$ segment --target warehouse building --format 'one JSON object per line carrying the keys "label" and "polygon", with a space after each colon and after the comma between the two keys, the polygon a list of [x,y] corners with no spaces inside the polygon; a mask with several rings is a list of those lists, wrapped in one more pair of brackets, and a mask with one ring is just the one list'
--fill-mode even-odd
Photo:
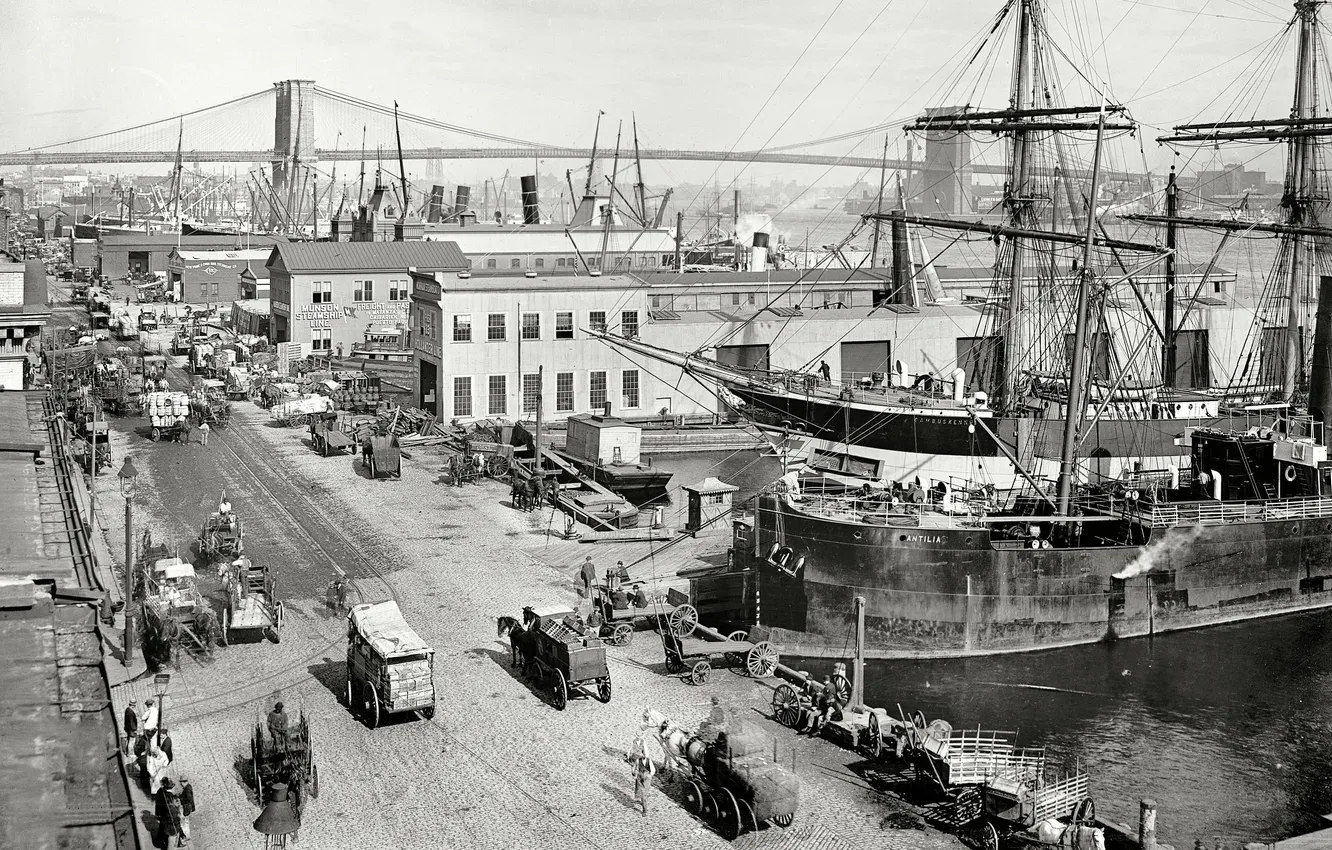
{"label": "warehouse building", "polygon": [[255,266],[263,268],[271,252],[271,247],[224,250],[208,249],[172,249],[168,256],[167,270],[170,287],[180,301],[193,304],[229,302],[246,297],[243,293],[242,282],[246,269]]}
{"label": "warehouse building", "polygon": [[37,346],[50,314],[47,304],[47,282],[43,263],[39,260],[20,261],[7,253],[0,250],[0,390],[21,390],[30,388],[31,363],[35,362]]}
{"label": "warehouse building", "polygon": [[282,237],[250,234],[232,235],[182,235],[171,233],[107,233],[99,237],[99,273],[113,279],[120,279],[132,274],[148,274],[168,271],[168,258],[172,250],[243,250],[249,247],[266,248],[286,239]]}

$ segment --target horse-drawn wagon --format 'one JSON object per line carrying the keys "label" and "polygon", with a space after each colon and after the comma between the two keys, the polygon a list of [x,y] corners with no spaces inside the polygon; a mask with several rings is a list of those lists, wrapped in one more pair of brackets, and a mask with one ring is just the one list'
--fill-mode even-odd
{"label": "horse-drawn wagon", "polygon": [[336,412],[327,411],[310,423],[310,431],[311,443],[314,450],[325,457],[338,453],[351,450],[356,446],[352,436],[340,428]]}
{"label": "horse-drawn wagon", "polygon": [[209,515],[202,525],[198,543],[200,555],[210,562],[222,557],[235,558],[243,554],[243,527],[241,519],[229,510],[224,511],[220,510]]}
{"label": "horse-drawn wagon", "polygon": [[434,650],[419,637],[406,622],[396,602],[387,601],[354,605],[348,615],[348,640],[346,698],[348,707],[372,728],[377,727],[384,715],[417,712],[428,721],[434,716],[435,694],[433,679]]}
{"label": "horse-drawn wagon", "polygon": [[615,590],[607,583],[597,583],[592,588],[592,603],[602,622],[600,636],[609,644],[615,646],[626,646],[631,643],[639,621],[647,619],[659,629],[667,623],[674,606],[666,602],[664,598],[656,595],[641,601],[646,603],[641,605],[636,601],[634,595],[623,589],[623,584]]}
{"label": "horse-drawn wagon", "polygon": [[265,801],[267,789],[278,783],[287,784],[291,804],[298,821],[302,818],[305,799],[319,797],[319,775],[314,757],[314,749],[308,719],[302,709],[293,726],[289,724],[285,729],[273,730],[262,716],[257,718],[251,733],[251,752],[252,774],[258,800]]}
{"label": "horse-drawn wagon", "polygon": [[608,703],[612,695],[611,679],[603,642],[588,629],[578,630],[573,610],[562,606],[524,609],[525,629],[513,628],[510,637],[521,657],[524,672],[534,676],[540,686],[549,689],[552,703],[557,710],[564,710],[570,696],[580,693],[593,696],[602,703]]}
{"label": "horse-drawn wagon", "polygon": [[195,419],[200,422],[206,422],[213,426],[224,427],[230,422],[231,406],[226,393],[224,381],[213,379],[197,379],[191,395],[191,407]]}
{"label": "horse-drawn wagon", "polygon": [[785,827],[792,825],[799,806],[799,782],[796,776],[768,757],[773,747],[759,728],[735,716],[710,741],[687,731],[650,708],[644,714],[644,723],[656,735],[667,757],[666,764],[687,783],[685,801],[693,813],[714,826],[725,839],[732,840],[766,822]]}
{"label": "horse-drawn wagon", "polygon": [[[144,632],[173,656],[183,645],[189,649],[211,653],[213,646],[220,636],[216,617],[197,586],[194,566],[175,556],[154,558],[151,568],[142,573],[143,580],[142,607]],[[150,545],[145,541],[146,551]]]}
{"label": "horse-drawn wagon", "polygon": [[394,435],[371,435],[362,439],[362,465],[368,469],[371,478],[377,478],[381,475],[392,478],[401,478],[401,451]]}
{"label": "horse-drawn wagon", "polygon": [[227,606],[223,612],[222,632],[224,644],[229,644],[235,634],[247,635],[257,633],[268,636],[274,643],[280,642],[280,634],[284,619],[285,611],[283,603],[276,599],[275,580],[268,566],[255,566],[249,557],[241,556],[219,569],[222,576],[227,598]]}
{"label": "horse-drawn wagon", "polygon": [[171,441],[185,441],[188,437],[190,406],[190,400],[187,394],[179,392],[160,391],[146,394],[144,407],[151,425],[150,438],[155,442],[164,439]]}
{"label": "horse-drawn wagon", "polygon": [[674,606],[666,618],[667,627],[662,633],[668,673],[678,674],[688,670],[685,678],[690,684],[700,685],[705,683],[716,661],[720,658],[729,666],[741,668],[747,675],[757,678],[771,676],[779,660],[778,651],[767,641],[750,642],[747,631],[739,630],[724,635],[699,623],[697,611],[691,604]]}

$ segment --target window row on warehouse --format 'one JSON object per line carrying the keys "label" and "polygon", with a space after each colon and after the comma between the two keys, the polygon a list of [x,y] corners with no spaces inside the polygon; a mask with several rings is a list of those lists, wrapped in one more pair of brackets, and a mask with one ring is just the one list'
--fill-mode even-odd
{"label": "window row on warehouse", "polygon": [[[576,338],[576,315],[574,311],[555,311],[552,317],[545,317],[539,312],[521,312],[518,317],[518,339],[529,341],[545,339],[571,340]],[[474,327],[474,321],[481,321],[481,314],[460,313],[452,315],[452,328],[451,341],[455,343],[469,343],[474,341],[503,342],[510,340],[509,313],[484,313],[484,330]],[[637,337],[639,330],[639,312],[635,310],[620,310],[618,326],[608,325],[608,311],[596,310],[586,313],[587,328],[594,330],[610,329],[626,337]],[[543,318],[552,318],[550,331],[543,330]]]}
{"label": "window row on warehouse", "polygon": [[[561,413],[574,413],[581,409],[600,410],[610,400],[611,370],[591,370],[580,374],[573,371],[558,371],[553,373],[554,403],[552,408],[549,397],[542,398],[545,394],[541,385],[541,375],[536,373],[523,374],[519,399],[521,410],[511,410],[511,375],[501,374],[481,377],[460,375],[452,378],[452,413],[453,417],[504,416],[528,417],[534,415],[541,398],[543,409]],[[638,369],[618,369],[618,408],[633,410],[641,407],[641,377]]]}
{"label": "window row on warehouse", "polygon": [[[374,279],[358,279],[352,281],[352,302],[375,302],[377,286],[383,286],[382,291],[387,293],[389,302],[405,302],[409,300],[410,279],[392,279],[378,284]],[[310,282],[311,304],[333,303],[333,282],[329,280],[315,280]]]}

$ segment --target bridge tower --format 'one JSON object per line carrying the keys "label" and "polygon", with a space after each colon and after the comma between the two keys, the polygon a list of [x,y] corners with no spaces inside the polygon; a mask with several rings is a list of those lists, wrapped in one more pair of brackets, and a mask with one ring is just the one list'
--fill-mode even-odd
{"label": "bridge tower", "polygon": [[290,212],[293,223],[298,225],[303,221],[302,213],[307,201],[302,185],[303,179],[301,164],[315,162],[314,80],[292,80],[275,82],[276,100],[274,150],[281,159],[273,163],[272,180],[274,194]]}

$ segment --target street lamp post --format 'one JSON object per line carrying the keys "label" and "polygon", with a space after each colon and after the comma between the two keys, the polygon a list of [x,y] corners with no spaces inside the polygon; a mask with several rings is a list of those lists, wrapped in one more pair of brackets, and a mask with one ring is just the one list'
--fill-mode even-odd
{"label": "street lamp post", "polygon": [[130,458],[127,458],[118,474],[121,492],[125,499],[125,568],[124,601],[125,623],[123,664],[130,667],[133,657],[134,635],[133,612],[135,553],[133,545],[133,527],[132,508],[136,479],[138,473]]}
{"label": "street lamp post", "polygon": [[169,673],[159,673],[154,676],[153,684],[155,693],[158,699],[158,730],[167,728],[165,718],[165,701],[168,693],[171,676]]}

